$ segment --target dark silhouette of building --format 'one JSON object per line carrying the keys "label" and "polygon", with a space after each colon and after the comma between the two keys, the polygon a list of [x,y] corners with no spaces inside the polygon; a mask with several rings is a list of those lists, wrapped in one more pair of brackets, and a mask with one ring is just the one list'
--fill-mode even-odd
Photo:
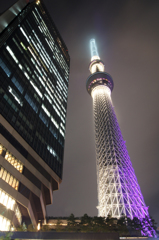
{"label": "dark silhouette of building", "polygon": [[9,230],[20,225],[22,221],[28,222],[32,222],[35,228],[37,227],[39,220],[44,220],[46,215],[46,205],[51,204],[53,199],[52,192],[58,189],[62,179],[63,160],[65,136],[67,102],[69,71],[69,66],[70,60],[67,48],[49,14],[46,8],[42,2],[38,0],[30,3],[28,0],[20,0],[0,16],[0,215],[0,230]]}

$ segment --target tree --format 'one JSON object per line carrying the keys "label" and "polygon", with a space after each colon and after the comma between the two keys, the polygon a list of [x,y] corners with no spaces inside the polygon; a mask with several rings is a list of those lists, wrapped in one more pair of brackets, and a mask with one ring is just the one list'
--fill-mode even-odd
{"label": "tree", "polygon": [[104,217],[99,217],[95,216],[93,219],[93,231],[96,232],[108,232],[109,231]]}
{"label": "tree", "polygon": [[108,227],[109,225],[109,230],[110,232],[115,231],[117,231],[117,220],[118,222],[117,218],[112,218],[111,215],[108,215],[107,219],[106,217],[106,223]]}
{"label": "tree", "polygon": [[132,221],[132,226],[135,231],[141,231],[142,225],[141,226],[141,221],[136,217],[134,217]]}
{"label": "tree", "polygon": [[41,231],[44,232],[46,232],[50,230],[49,226],[47,225],[42,225]]}
{"label": "tree", "polygon": [[76,226],[76,224],[74,214],[71,214],[68,218],[68,226]]}
{"label": "tree", "polygon": [[81,218],[81,224],[84,225],[92,225],[92,218],[90,217],[86,214],[84,214]]}
{"label": "tree", "polygon": [[19,226],[18,226],[16,230],[19,231],[27,231],[27,227],[24,221],[23,224]]}
{"label": "tree", "polygon": [[30,232],[34,232],[38,231],[34,228],[33,224],[29,224],[28,227],[27,231],[28,230]]}
{"label": "tree", "polygon": [[151,225],[156,232],[157,229],[157,224],[154,219],[150,216]]}
{"label": "tree", "polygon": [[122,217],[118,219],[117,224],[117,228],[119,232],[120,235],[125,235],[123,236],[127,235],[125,236],[129,235],[128,224],[129,219],[127,217],[123,216]]}
{"label": "tree", "polygon": [[79,225],[82,232],[88,232],[92,231],[93,225],[93,218],[88,216],[89,215],[85,214],[81,217],[81,221]]}
{"label": "tree", "polygon": [[56,230],[57,232],[61,232],[62,230],[62,224],[61,226],[62,222],[61,219],[57,219],[56,226]]}
{"label": "tree", "polygon": [[68,218],[68,223],[66,229],[66,230],[71,232],[76,231],[78,231],[77,227],[78,225],[76,221],[74,220],[76,220],[74,216],[74,214],[71,214]]}

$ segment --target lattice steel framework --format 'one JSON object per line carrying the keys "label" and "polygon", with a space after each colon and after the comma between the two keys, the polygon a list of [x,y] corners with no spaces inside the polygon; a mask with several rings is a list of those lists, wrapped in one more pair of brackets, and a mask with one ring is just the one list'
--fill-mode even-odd
{"label": "lattice steel framework", "polygon": [[[141,220],[149,216],[148,209],[145,204],[134,170],[131,163],[125,143],[122,136],[111,99],[111,92],[113,89],[113,81],[110,75],[104,71],[104,65],[98,56],[93,56],[89,67],[91,74],[87,81],[86,85],[88,93],[92,96],[93,100],[94,123],[95,127],[96,158],[97,174],[98,200],[98,215],[104,217],[110,215],[115,218],[119,218],[123,216],[126,216],[132,219],[136,217]],[[149,236],[155,235],[155,231],[147,223],[146,232]]]}
{"label": "lattice steel framework", "polygon": [[98,198],[99,204],[98,208],[99,212],[99,216],[107,217],[109,214],[113,217],[119,218],[124,215],[131,218],[131,219],[135,216],[140,219],[148,215],[148,211],[143,198],[128,154],[125,143],[123,139],[117,119],[114,110],[111,99],[110,93],[110,89],[106,86],[97,86],[92,92],[95,129],[96,155],[97,172],[98,192]]}

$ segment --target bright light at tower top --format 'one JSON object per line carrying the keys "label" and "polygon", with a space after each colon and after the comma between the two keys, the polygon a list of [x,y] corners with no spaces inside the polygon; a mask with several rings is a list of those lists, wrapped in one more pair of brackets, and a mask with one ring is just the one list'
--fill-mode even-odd
{"label": "bright light at tower top", "polygon": [[91,39],[90,42],[91,58],[91,62],[89,66],[89,69],[92,74],[96,72],[104,72],[104,63],[101,61],[99,56],[98,53],[96,44],[95,39]]}
{"label": "bright light at tower top", "polygon": [[98,53],[96,44],[95,39],[91,39],[90,42],[91,57],[91,61],[95,59],[100,59]]}

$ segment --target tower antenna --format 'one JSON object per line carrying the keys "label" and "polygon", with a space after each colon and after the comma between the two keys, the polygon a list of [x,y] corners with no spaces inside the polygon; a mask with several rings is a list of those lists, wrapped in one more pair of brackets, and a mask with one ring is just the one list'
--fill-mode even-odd
{"label": "tower antenna", "polygon": [[96,44],[95,39],[91,39],[90,42],[91,58],[93,57],[96,56],[99,58],[99,57]]}

